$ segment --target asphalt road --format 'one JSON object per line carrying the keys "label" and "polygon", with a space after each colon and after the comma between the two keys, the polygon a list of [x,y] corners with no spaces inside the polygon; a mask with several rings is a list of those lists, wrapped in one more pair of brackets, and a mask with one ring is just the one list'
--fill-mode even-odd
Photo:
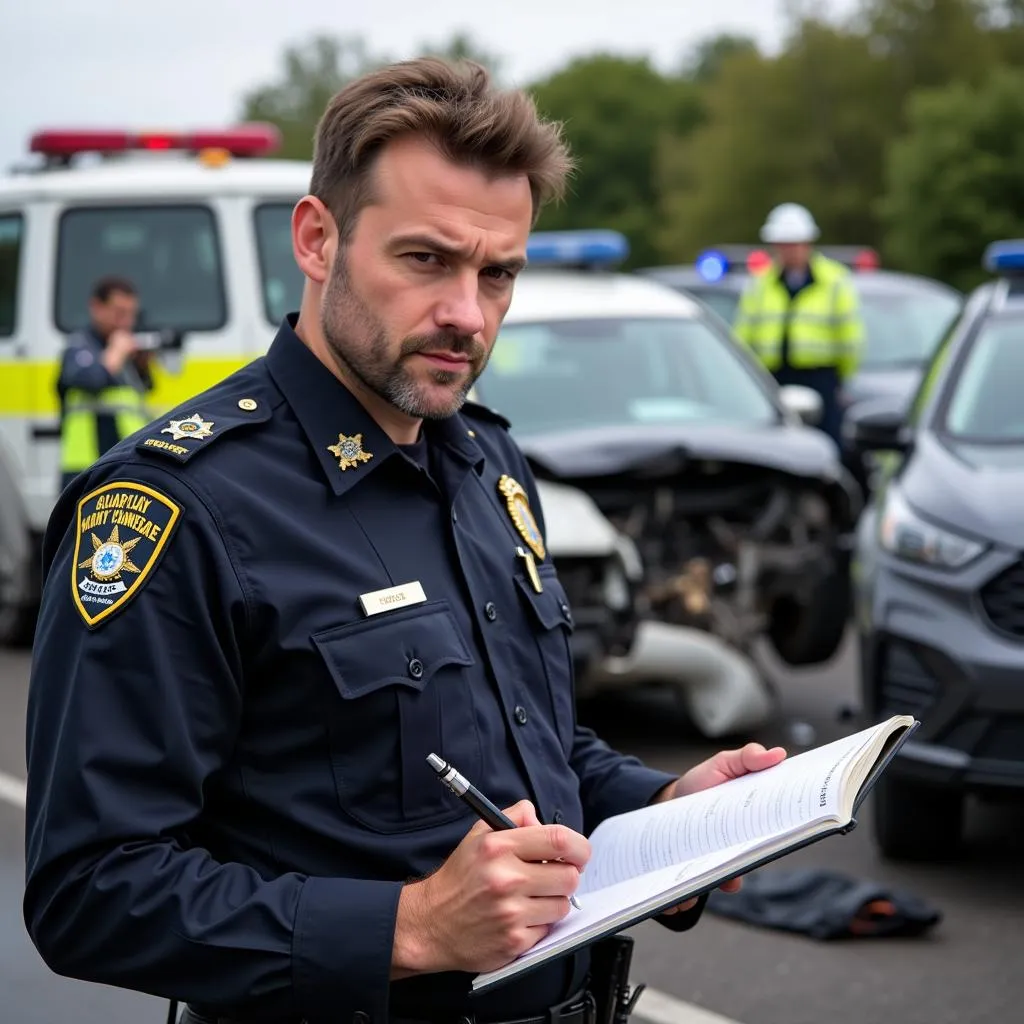
{"label": "asphalt road", "polygon": [[[970,842],[966,856],[956,864],[906,867],[882,862],[872,845],[869,814],[849,836],[830,838],[788,859],[787,866],[821,866],[903,887],[940,909],[944,920],[928,937],[902,940],[863,939],[839,944],[753,928],[706,914],[696,931],[677,936],[650,922],[634,929],[638,949],[632,977],[656,990],[641,997],[636,1016],[661,1024],[730,1024],[854,1024],[896,1021],[905,1024],[1007,1024],[1022,1019],[1024,975],[1020,968],[1021,928],[1024,923],[1024,875],[1019,868],[1024,850],[1024,812],[978,808],[970,817]],[[167,1005],[152,999],[54,977],[38,959],[24,932],[20,909],[23,862],[23,817],[16,800],[0,792],[0,1020],[17,1024],[163,1024]],[[855,703],[854,658],[849,648],[827,672],[795,674],[768,667],[780,691],[780,715],[755,737],[767,743],[784,742],[793,753],[802,748],[794,740],[822,743],[854,728],[840,717],[841,708]],[[619,749],[639,754],[653,764],[679,771],[719,746],[702,742],[664,697],[650,696],[595,703],[584,709],[584,717]],[[28,657],[0,651],[0,773],[23,779],[23,731]],[[722,1017],[701,1015],[700,1007]]]}

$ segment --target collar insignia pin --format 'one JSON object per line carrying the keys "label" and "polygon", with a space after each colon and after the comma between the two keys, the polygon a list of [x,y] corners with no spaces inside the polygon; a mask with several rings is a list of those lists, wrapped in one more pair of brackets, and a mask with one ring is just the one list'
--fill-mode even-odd
{"label": "collar insignia pin", "polygon": [[336,444],[328,446],[328,450],[338,458],[340,470],[344,471],[361,463],[369,461],[373,457],[371,453],[363,450],[362,443],[362,434],[357,434],[351,437],[340,433]]}
{"label": "collar insignia pin", "polygon": [[190,417],[178,420],[170,420],[169,425],[161,430],[161,433],[170,433],[173,440],[192,439],[199,440],[206,439],[212,436],[212,429],[215,424],[211,421],[204,421],[199,414],[195,413]]}
{"label": "collar insignia pin", "polygon": [[529,506],[528,496],[521,484],[508,475],[503,475],[498,482],[498,489],[505,499],[507,511],[517,530],[537,558],[543,560],[545,556],[545,547],[540,530]]}

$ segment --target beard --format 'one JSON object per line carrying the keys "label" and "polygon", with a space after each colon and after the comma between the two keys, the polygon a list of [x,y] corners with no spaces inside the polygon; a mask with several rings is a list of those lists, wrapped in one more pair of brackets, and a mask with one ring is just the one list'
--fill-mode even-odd
{"label": "beard", "polygon": [[[486,366],[488,355],[486,348],[472,336],[446,331],[407,337],[402,340],[396,353],[384,325],[352,286],[344,259],[339,254],[325,286],[320,314],[321,331],[336,364],[343,375],[356,381],[412,419],[446,419],[459,411],[473,385]],[[419,373],[409,363],[415,353],[448,352],[468,356],[467,370],[451,371],[433,367]]]}

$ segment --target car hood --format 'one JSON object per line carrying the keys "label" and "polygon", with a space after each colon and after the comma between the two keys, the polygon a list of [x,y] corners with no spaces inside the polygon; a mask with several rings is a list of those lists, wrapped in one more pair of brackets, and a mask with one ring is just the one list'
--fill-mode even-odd
{"label": "car hood", "polygon": [[690,424],[624,425],[526,435],[516,439],[540,476],[568,480],[630,473],[655,477],[679,471],[687,462],[696,459],[742,463],[775,469],[794,475],[822,479],[836,479],[841,471],[835,446],[828,437],[816,429],[795,425],[764,426],[696,423]]}
{"label": "car hood", "polygon": [[844,392],[850,403],[886,397],[894,396],[908,402],[917,388],[923,371],[920,367],[910,368],[901,367],[889,369],[866,369],[859,372],[849,381],[844,384]]}
{"label": "car hood", "polygon": [[1024,548],[1024,517],[1020,514],[1024,503],[1024,444],[995,446],[962,444],[923,435],[916,442],[916,447],[901,485],[907,500],[921,512],[955,529],[1014,548]]}

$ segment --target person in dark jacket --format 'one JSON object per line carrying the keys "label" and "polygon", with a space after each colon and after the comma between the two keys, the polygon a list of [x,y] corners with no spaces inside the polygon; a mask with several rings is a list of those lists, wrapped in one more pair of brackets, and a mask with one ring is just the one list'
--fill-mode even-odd
{"label": "person in dark jacket", "polygon": [[61,407],[60,461],[62,489],[119,441],[145,426],[150,420],[144,397],[152,388],[148,353],[141,351],[133,334],[138,308],[137,294],[132,282],[120,277],[105,277],[96,282],[89,303],[90,326],[69,336],[56,385]]}

